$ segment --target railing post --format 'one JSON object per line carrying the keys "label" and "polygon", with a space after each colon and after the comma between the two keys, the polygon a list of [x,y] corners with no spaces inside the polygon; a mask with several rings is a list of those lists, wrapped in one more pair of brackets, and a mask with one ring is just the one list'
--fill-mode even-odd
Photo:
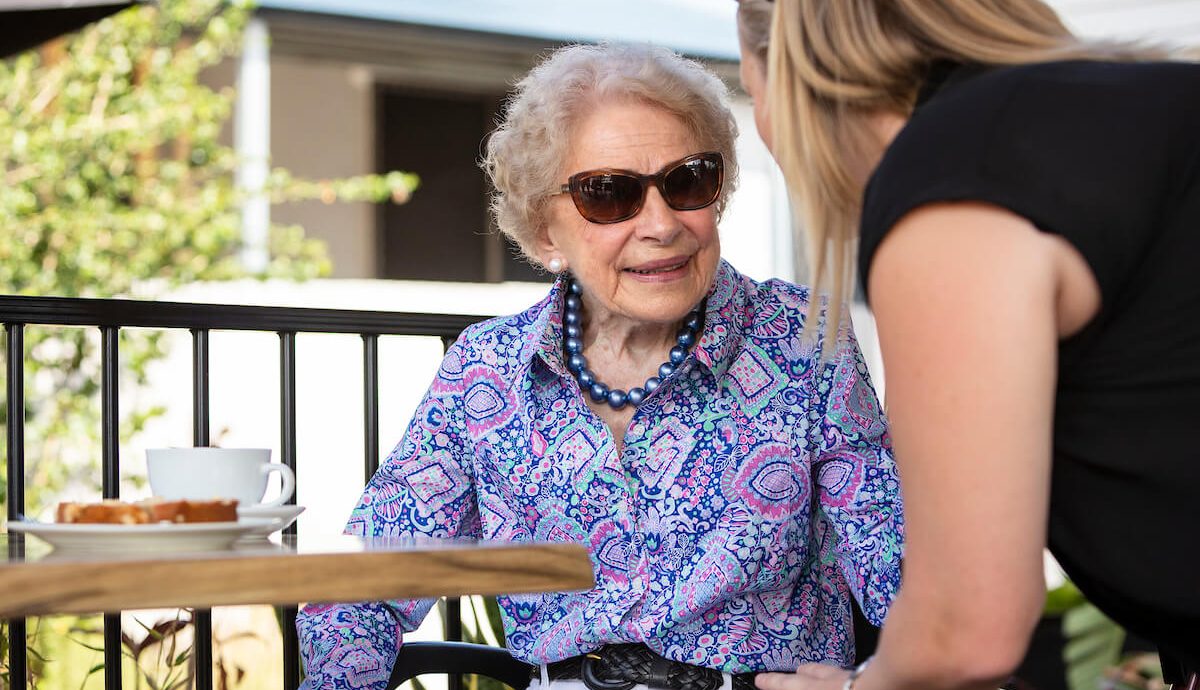
{"label": "railing post", "polygon": [[[193,376],[193,445],[199,447],[208,446],[210,442],[209,345],[209,331],[205,329],[191,329],[192,341]],[[212,618],[210,609],[194,609],[192,618],[194,634],[193,655],[196,690],[212,690]]]}
{"label": "railing post", "polygon": [[198,447],[209,446],[210,440],[209,331],[205,329],[191,329],[193,350],[193,444]]}
{"label": "railing post", "polygon": [[[25,510],[24,483],[24,428],[25,422],[24,375],[24,324],[10,323],[5,326],[7,338],[6,344],[7,356],[6,427],[7,445],[7,520],[13,521],[21,518]],[[26,620],[22,618],[10,620],[7,627],[9,644],[8,663],[10,686],[13,690],[25,690],[27,674]],[[24,557],[24,537],[9,533],[9,543],[10,557]]]}
{"label": "railing post", "polygon": [[[297,466],[296,439],[296,332],[280,332],[281,442],[281,461],[296,472]],[[300,683],[300,662],[296,626],[297,606],[285,606],[281,608],[283,649],[284,690],[294,690]],[[294,523],[284,531],[285,536],[295,536],[297,527]],[[296,498],[295,492],[289,502],[295,504]]]}
{"label": "railing post", "polygon": [[364,465],[365,481],[369,482],[379,467],[379,391],[378,350],[379,336],[375,334],[363,334],[364,367],[364,432],[365,460]]}
{"label": "railing post", "polygon": [[[120,491],[119,430],[119,328],[111,326],[101,326],[101,379],[102,433],[102,496],[106,499],[118,499]],[[104,613],[103,619],[104,637],[104,682],[106,690],[120,690],[122,686],[121,664],[122,660],[121,617],[120,612]]]}
{"label": "railing post", "polygon": [[7,438],[7,517],[10,521],[20,519],[25,509],[24,482],[24,429],[25,425],[24,372],[24,326],[20,324],[6,324],[7,376],[7,409],[6,414]]}
{"label": "railing post", "polygon": [[[461,641],[463,637],[463,631],[461,605],[461,598],[449,597],[445,599],[443,614],[444,638],[449,641]],[[463,677],[458,674],[451,674],[448,678],[448,690],[463,690]],[[442,341],[444,353],[455,343],[457,337],[443,336]]]}
{"label": "railing post", "polygon": [[[280,344],[281,428],[281,461],[295,472],[297,468],[296,440],[297,436],[296,415],[296,332],[279,332]],[[287,529],[290,534],[295,534],[295,522]],[[294,492],[288,503],[295,504],[296,496]]]}

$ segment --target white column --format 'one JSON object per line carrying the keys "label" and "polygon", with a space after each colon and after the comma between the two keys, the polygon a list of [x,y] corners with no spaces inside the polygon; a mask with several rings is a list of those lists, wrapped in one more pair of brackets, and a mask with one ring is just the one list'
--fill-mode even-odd
{"label": "white column", "polygon": [[251,272],[259,272],[265,269],[269,261],[270,203],[264,188],[269,171],[270,157],[270,74],[269,33],[265,21],[256,17],[249,21],[244,32],[242,53],[237,80],[237,97],[235,109],[235,147],[239,160],[235,181],[237,186],[245,195],[242,210],[242,229],[244,245],[241,256],[244,268]]}

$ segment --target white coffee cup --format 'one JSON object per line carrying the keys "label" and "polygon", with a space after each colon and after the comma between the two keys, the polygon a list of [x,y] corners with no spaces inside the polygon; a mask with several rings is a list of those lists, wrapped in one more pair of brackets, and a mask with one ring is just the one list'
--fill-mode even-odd
{"label": "white coffee cup", "polygon": [[[280,506],[291,497],[295,488],[295,476],[290,467],[280,463],[271,463],[271,449],[250,448],[177,447],[171,448],[147,449],[147,467],[150,486],[154,495],[161,498],[203,500],[218,498],[237,499],[242,507],[259,506],[263,507]],[[268,502],[261,502],[267,490],[269,474],[279,472],[282,483],[280,497]]]}

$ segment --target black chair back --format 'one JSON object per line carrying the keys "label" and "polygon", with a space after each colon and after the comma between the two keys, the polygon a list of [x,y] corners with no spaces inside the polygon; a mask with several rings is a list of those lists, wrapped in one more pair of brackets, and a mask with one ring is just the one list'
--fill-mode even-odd
{"label": "black chair back", "polygon": [[501,681],[516,690],[525,690],[529,685],[534,667],[514,658],[506,649],[478,644],[458,642],[404,642],[398,654],[387,686],[392,690],[404,682],[417,676],[428,674],[470,674],[486,676]]}

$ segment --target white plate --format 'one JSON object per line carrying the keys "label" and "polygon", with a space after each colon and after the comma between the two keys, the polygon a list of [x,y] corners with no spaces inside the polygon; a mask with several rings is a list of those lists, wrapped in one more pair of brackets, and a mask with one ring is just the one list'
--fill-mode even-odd
{"label": "white plate", "polygon": [[61,550],[84,551],[124,551],[129,552],[198,551],[228,548],[238,537],[258,529],[273,528],[279,521],[266,518],[244,518],[237,522],[124,524],[78,524],[44,523],[32,521],[13,521],[8,523],[8,531],[30,534]]}
{"label": "white plate", "polygon": [[270,521],[260,526],[248,533],[246,537],[265,537],[274,532],[284,529],[295,521],[305,510],[305,506],[287,505],[266,507],[262,506],[253,506],[239,507],[237,511],[240,519],[244,520],[251,519],[265,519]]}

